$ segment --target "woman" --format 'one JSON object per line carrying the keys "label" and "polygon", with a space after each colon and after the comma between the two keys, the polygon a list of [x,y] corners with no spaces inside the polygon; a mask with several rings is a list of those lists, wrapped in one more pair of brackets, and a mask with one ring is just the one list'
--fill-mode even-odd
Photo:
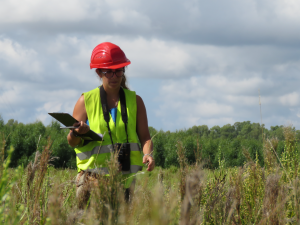
{"label": "woman", "polygon": [[[105,166],[108,158],[112,149],[120,151],[119,160],[123,175],[127,178],[124,187],[126,188],[127,200],[129,197],[129,188],[133,180],[133,174],[142,169],[142,163],[148,163],[147,171],[153,171],[155,164],[152,154],[153,148],[148,128],[147,116],[145,106],[141,97],[128,89],[126,85],[125,67],[131,63],[126,57],[124,53],[118,46],[108,42],[104,42],[95,47],[92,53],[91,59],[90,68],[96,68],[96,72],[102,81],[102,86],[94,89],[81,95],[74,108],[73,115],[79,122],[74,124],[77,128],[70,131],[67,138],[70,145],[75,148],[77,156],[77,165],[79,173],[76,180],[77,184],[77,198],[81,195],[80,191],[84,185],[87,176],[91,176],[96,173],[107,174],[109,169]],[[102,142],[96,141],[84,141],[79,135],[87,133],[90,129],[97,133],[104,134]],[[143,157],[138,145],[138,140],[140,141],[144,155]]]}

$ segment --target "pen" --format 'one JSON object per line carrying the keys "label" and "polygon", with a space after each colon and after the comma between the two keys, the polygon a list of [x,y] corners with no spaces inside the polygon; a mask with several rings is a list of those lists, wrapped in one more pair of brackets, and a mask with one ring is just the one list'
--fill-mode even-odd
{"label": "pen", "polygon": [[72,129],[79,128],[79,126],[75,127],[77,126],[68,126],[64,127],[59,127],[62,129]]}

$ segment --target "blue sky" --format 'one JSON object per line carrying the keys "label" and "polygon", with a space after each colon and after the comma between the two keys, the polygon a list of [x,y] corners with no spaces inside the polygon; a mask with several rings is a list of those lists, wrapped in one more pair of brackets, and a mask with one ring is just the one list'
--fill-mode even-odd
{"label": "blue sky", "polygon": [[226,0],[222,1],[212,0],[166,0],[162,1],[114,0],[66,0],[62,1],[28,0],[1,0],[0,6],[0,113],[5,122],[12,118],[24,123],[34,122],[40,119],[46,126],[51,120],[47,113],[57,111],[72,113],[74,105],[82,92],[88,91],[101,84],[94,71],[89,69],[90,56],[94,46],[107,40],[120,46],[132,63],[126,72],[131,89],[136,91],[144,100],[148,114],[149,126],[159,129],[174,131],[204,124],[209,126],[231,124],[244,121],[260,123],[259,94],[260,89],[262,108],[262,119],[267,128],[276,125],[292,125],[300,130],[300,93],[299,89],[300,79],[300,0]]}

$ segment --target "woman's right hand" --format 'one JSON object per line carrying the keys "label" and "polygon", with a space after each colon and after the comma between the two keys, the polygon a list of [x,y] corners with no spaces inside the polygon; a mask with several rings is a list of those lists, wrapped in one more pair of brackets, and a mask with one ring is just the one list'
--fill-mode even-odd
{"label": "woman's right hand", "polygon": [[74,131],[78,134],[83,134],[87,133],[90,129],[90,128],[85,122],[82,121],[75,123],[74,122],[73,126],[78,128],[74,128],[73,131]]}
{"label": "woman's right hand", "polygon": [[78,128],[71,129],[69,134],[67,138],[69,145],[73,147],[74,147],[81,143],[81,139],[80,135],[87,133],[90,129],[90,128],[85,122],[81,121],[80,122],[74,123],[73,126]]}

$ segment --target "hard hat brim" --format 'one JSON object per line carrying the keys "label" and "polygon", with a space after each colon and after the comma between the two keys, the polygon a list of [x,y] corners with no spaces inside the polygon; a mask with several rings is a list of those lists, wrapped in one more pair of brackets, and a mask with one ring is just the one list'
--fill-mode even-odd
{"label": "hard hat brim", "polygon": [[122,68],[132,63],[128,60],[127,62],[113,65],[109,64],[111,65],[95,64],[90,63],[90,69],[96,68],[103,69],[117,69]]}

